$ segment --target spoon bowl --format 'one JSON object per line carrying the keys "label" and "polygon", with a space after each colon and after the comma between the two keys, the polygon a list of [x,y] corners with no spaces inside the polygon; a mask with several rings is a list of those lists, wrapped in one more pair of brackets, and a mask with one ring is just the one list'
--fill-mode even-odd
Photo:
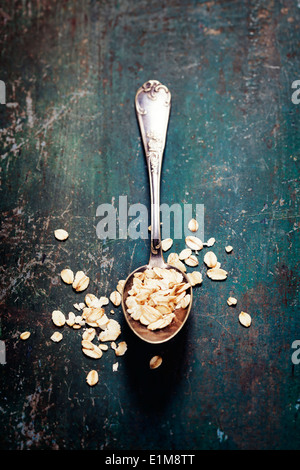
{"label": "spoon bowl", "polygon": [[[142,272],[152,267],[148,264],[138,268],[129,275],[126,280],[123,288],[122,301],[122,307],[126,321],[132,331],[141,339],[149,343],[156,344],[162,343],[167,341],[174,337],[181,329],[187,320],[191,309],[192,301],[192,287],[189,287],[186,291],[186,293],[191,295],[189,305],[185,308],[179,308],[175,310],[175,317],[171,323],[167,327],[153,331],[149,330],[146,326],[142,324],[138,321],[133,319],[127,311],[126,300],[128,296],[128,292],[131,288],[133,283],[134,274],[138,272]],[[189,282],[185,274],[177,268],[171,265],[165,264],[159,267],[167,269],[173,269],[179,272],[183,275],[183,281],[187,283]]]}
{"label": "spoon bowl", "polygon": [[184,283],[189,283],[186,274],[176,267],[165,263],[163,258],[161,242],[160,223],[160,182],[162,161],[165,144],[170,111],[171,95],[167,87],[163,85],[157,80],[150,80],[137,90],[135,101],[135,105],[145,152],[148,170],[150,187],[151,209],[151,239],[149,264],[139,267],[128,276],[123,287],[122,300],[122,306],[124,315],[127,322],[132,331],[141,339],[149,343],[156,344],[166,342],[175,336],[181,329],[185,323],[190,313],[192,302],[192,288],[190,285],[185,294],[190,294],[190,300],[189,305],[185,308],[176,308],[174,312],[176,316],[168,326],[153,331],[149,329],[138,320],[133,319],[127,310],[126,300],[129,292],[132,286],[135,273],[142,272],[150,268],[157,267],[167,269],[173,269],[179,272],[183,277]]}

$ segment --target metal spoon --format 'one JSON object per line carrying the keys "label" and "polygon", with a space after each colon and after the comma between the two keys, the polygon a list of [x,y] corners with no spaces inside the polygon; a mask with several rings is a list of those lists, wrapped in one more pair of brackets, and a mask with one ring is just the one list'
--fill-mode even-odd
{"label": "metal spoon", "polygon": [[169,269],[175,269],[183,275],[183,282],[189,282],[187,276],[181,271],[173,266],[169,265],[164,262],[161,243],[160,220],[160,189],[161,169],[169,119],[171,99],[171,95],[167,87],[155,80],[149,80],[141,87],[137,91],[135,99],[135,105],[142,138],[145,152],[149,176],[151,204],[151,237],[150,256],[149,263],[138,268],[129,275],[125,282],[122,297],[122,307],[127,323],[134,333],[143,340],[149,343],[162,343],[171,339],[180,331],[187,319],[192,305],[192,287],[185,291],[191,295],[190,302],[187,308],[180,308],[175,311],[176,316],[173,320],[170,325],[159,330],[152,331],[138,321],[133,319],[127,311],[126,300],[128,296],[128,292],[131,288],[135,273],[144,271],[149,268],[158,267]]}

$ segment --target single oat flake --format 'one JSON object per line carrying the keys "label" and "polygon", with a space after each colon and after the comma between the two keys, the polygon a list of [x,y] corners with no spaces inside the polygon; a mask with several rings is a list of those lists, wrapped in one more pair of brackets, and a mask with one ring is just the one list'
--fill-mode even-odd
{"label": "single oat flake", "polygon": [[199,251],[202,250],[203,246],[203,244],[201,240],[198,237],[194,236],[188,236],[185,238],[185,242],[187,246],[191,249],[195,251]]}
{"label": "single oat flake", "polygon": [[93,294],[86,294],[85,298],[85,302],[88,308],[89,307],[98,307],[99,299]]}
{"label": "single oat flake", "polygon": [[124,280],[119,280],[117,285],[116,289],[122,296],[124,286],[126,281]]}
{"label": "single oat flake", "polygon": [[61,274],[61,279],[67,284],[72,284],[74,280],[74,274],[72,270],[70,269],[64,269],[63,271],[62,269],[60,276]]}
{"label": "single oat flake", "polygon": [[186,268],[183,262],[179,259],[179,255],[176,253],[170,253],[167,259],[167,263],[183,272],[186,272]]}
{"label": "single oat flake", "polygon": [[227,304],[230,306],[236,305],[237,303],[237,299],[233,297],[229,297],[227,300]]}
{"label": "single oat flake", "polygon": [[88,374],[86,378],[88,385],[93,386],[97,384],[99,379],[98,372],[95,370],[91,370]]}
{"label": "single oat flake", "polygon": [[187,273],[187,277],[191,286],[196,286],[194,285],[201,284],[203,281],[202,274],[198,271],[194,271],[190,273]]}
{"label": "single oat flake", "polygon": [[214,240],[216,239],[212,237],[204,244],[208,247],[209,247],[213,246],[216,240]]}
{"label": "single oat flake", "polygon": [[99,299],[99,303],[101,306],[108,305],[109,301],[109,299],[105,296],[101,296]]}
{"label": "single oat flake", "polygon": [[58,310],[54,310],[52,313],[52,320],[55,325],[59,327],[63,326],[64,325],[66,321],[65,316],[62,312]]}
{"label": "single oat flake", "polygon": [[216,267],[217,263],[217,259],[216,255],[212,251],[209,251],[205,254],[204,258],[204,262],[209,268],[213,268]]}
{"label": "single oat flake", "polygon": [[123,341],[118,344],[118,345],[115,349],[115,353],[117,356],[121,356],[124,355],[127,350],[127,343],[124,341]]}
{"label": "single oat flake", "polygon": [[69,236],[69,234],[66,230],[62,229],[58,229],[54,231],[55,238],[58,240],[62,241],[66,240]]}
{"label": "single oat flake", "polygon": [[89,282],[89,277],[85,275],[86,274],[82,271],[78,271],[75,276],[72,286],[75,290],[75,291],[79,292],[83,291],[88,288]]}
{"label": "single oat flake", "polygon": [[120,292],[116,291],[113,291],[110,295],[110,299],[112,303],[116,306],[119,306],[121,302],[121,296]]}
{"label": "single oat flake", "polygon": [[198,220],[192,219],[191,219],[188,224],[188,229],[192,232],[196,232],[198,230],[199,226],[198,222],[196,221]]}
{"label": "single oat flake", "polygon": [[173,252],[169,254],[167,259],[167,263],[169,264],[176,263],[179,259],[179,255],[177,253]]}
{"label": "single oat flake", "polygon": [[179,254],[179,260],[182,260],[183,261],[188,258],[192,255],[192,250],[189,248],[185,248],[187,249],[183,249]]}
{"label": "single oat flake", "polygon": [[171,238],[168,238],[164,239],[161,243],[162,249],[163,251],[167,251],[171,248],[173,244],[173,240]]}
{"label": "single oat flake", "polygon": [[26,331],[20,334],[20,339],[22,340],[26,340],[30,337],[31,333],[28,331]]}
{"label": "single oat flake", "polygon": [[68,317],[68,319],[66,321],[67,325],[71,327],[75,324],[75,320],[76,316],[74,313],[75,312],[69,312]]}
{"label": "single oat flake", "polygon": [[[98,321],[102,319],[103,316],[107,317],[106,316],[103,308],[93,307],[85,307],[83,310],[82,317],[88,325],[92,327],[96,327],[99,326]],[[106,317],[105,320],[106,322]]]}
{"label": "single oat flake", "polygon": [[185,264],[191,267],[196,267],[199,263],[197,257],[195,255],[191,255],[184,260]]}
{"label": "single oat flake", "polygon": [[162,357],[158,355],[152,357],[149,363],[150,369],[155,369],[159,367],[162,363]]}
{"label": "single oat flake", "polygon": [[[86,344],[90,342],[86,342],[85,340],[82,346],[82,352],[87,356],[94,359],[98,359],[102,357],[103,353],[101,349],[97,346],[92,343],[90,344]],[[89,347],[84,347],[86,345]],[[92,348],[91,346],[92,344]]]}
{"label": "single oat flake", "polygon": [[60,342],[62,340],[63,336],[60,332],[56,331],[57,332],[54,332],[50,338],[53,342]]}
{"label": "single oat flake", "polygon": [[251,316],[247,313],[242,311],[239,315],[239,320],[242,325],[246,327],[249,327],[251,325],[252,319],[251,321]]}
{"label": "single oat flake", "polygon": [[118,338],[121,333],[121,328],[119,324],[116,320],[112,319],[109,319],[105,326],[104,325],[103,331],[100,332],[99,336],[99,340],[104,342],[109,341],[114,341]]}
{"label": "single oat flake", "polygon": [[83,338],[81,339],[86,340],[91,342],[94,339],[96,334],[96,330],[93,328],[88,328],[83,332],[82,337]]}
{"label": "single oat flake", "polygon": [[220,281],[226,279],[228,274],[226,271],[220,268],[212,268],[207,271],[207,276],[212,280]]}
{"label": "single oat flake", "polygon": [[232,252],[233,248],[233,247],[229,245],[225,247],[225,251],[228,253]]}

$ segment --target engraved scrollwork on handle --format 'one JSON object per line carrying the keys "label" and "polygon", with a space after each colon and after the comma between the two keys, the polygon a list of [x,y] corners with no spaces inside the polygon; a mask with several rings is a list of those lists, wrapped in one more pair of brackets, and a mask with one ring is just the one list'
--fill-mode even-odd
{"label": "engraved scrollwork on handle", "polygon": [[147,162],[150,186],[151,210],[151,255],[150,259],[151,263],[155,263],[155,259],[161,259],[162,255],[161,245],[160,222],[160,177],[168,124],[171,105],[171,94],[166,86],[155,80],[149,80],[137,90],[135,101],[137,115]]}
{"label": "engraved scrollwork on handle", "polygon": [[156,100],[159,92],[162,90],[165,92],[166,98],[164,103],[166,107],[170,106],[171,95],[167,87],[156,80],[150,80],[145,83],[140,88],[137,93],[136,98],[136,109],[139,114],[143,115],[147,114],[147,111],[143,108],[140,105],[138,98],[141,93],[146,93],[147,97],[152,100]]}
{"label": "engraved scrollwork on handle", "polygon": [[149,132],[146,134],[147,140],[148,138],[147,145],[147,149],[146,156],[149,161],[151,170],[152,173],[156,172],[157,173],[160,167],[160,160],[163,150],[163,140],[161,136],[153,132]]}

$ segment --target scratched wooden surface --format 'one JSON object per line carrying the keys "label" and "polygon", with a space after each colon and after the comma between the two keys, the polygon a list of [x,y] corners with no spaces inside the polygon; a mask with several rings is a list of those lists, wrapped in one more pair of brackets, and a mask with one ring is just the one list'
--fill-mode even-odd
{"label": "scratched wooden surface", "polygon": [[[1,8],[1,78],[7,85],[6,105],[0,105],[1,133],[1,312],[0,335],[2,351],[0,400],[1,449],[299,449],[300,365],[292,364],[292,341],[299,339],[299,252],[298,169],[300,141],[299,124],[300,105],[293,104],[291,83],[300,78],[299,30],[300,6],[296,0],[197,1],[67,0],[63,1],[3,1]],[[81,355],[81,332],[63,327],[63,340],[56,345],[49,340],[54,330],[50,312],[58,308],[67,313],[85,297],[60,282],[59,273],[65,266],[86,271],[91,278],[90,291],[97,295],[109,295],[120,278],[148,260],[149,240],[116,239],[103,242],[96,235],[98,205],[112,202],[117,209],[119,196],[128,196],[128,204],[149,203],[147,174],[134,107],[136,88],[154,77],[169,87],[172,93],[172,109],[162,177],[162,203],[205,204],[205,238],[216,237],[215,252],[229,275],[225,283],[215,283],[206,278],[202,252],[198,255],[204,284],[196,289],[190,319],[178,337],[162,346],[143,345],[125,325],[120,307],[114,309],[129,349],[113,373],[114,351],[109,349],[98,362]],[[99,384],[90,389],[84,379],[91,368],[99,370]],[[240,309],[252,314],[252,327],[244,329],[237,320]],[[52,231],[61,226],[71,233],[65,244],[55,241]],[[164,364],[155,371],[149,371],[148,360],[155,354],[162,354]],[[231,294],[239,299],[236,309],[228,307],[225,299]],[[20,332],[30,330],[31,336],[25,343],[19,340]],[[184,240],[175,240],[175,251],[184,248]],[[235,248],[230,256],[223,251],[227,243]]]}

